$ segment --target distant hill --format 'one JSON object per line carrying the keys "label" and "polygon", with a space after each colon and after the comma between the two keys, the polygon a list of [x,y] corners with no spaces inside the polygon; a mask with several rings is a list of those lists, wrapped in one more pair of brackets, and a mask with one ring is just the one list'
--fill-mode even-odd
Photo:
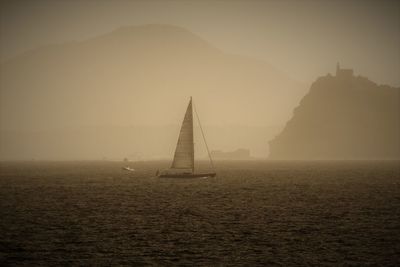
{"label": "distant hill", "polygon": [[387,159],[400,158],[400,89],[384,85],[379,85],[363,77],[354,77],[352,70],[343,70],[338,67],[336,76],[328,75],[317,79],[312,85],[308,94],[301,100],[300,104],[294,111],[293,117],[288,121],[283,131],[270,142],[270,159]]}
{"label": "distant hill", "polygon": [[250,156],[250,151],[249,149],[245,149],[241,148],[233,151],[224,152],[224,151],[219,150],[215,150],[211,151],[211,156],[213,160],[247,160],[254,159],[254,158]]}
{"label": "distant hill", "polygon": [[139,26],[123,27],[107,34],[83,41],[51,45],[32,50],[11,59],[0,66],[0,129],[12,130],[29,129],[42,130],[64,128],[73,128],[91,125],[142,125],[179,124],[190,95],[194,97],[204,123],[209,124],[282,125],[289,117],[293,106],[297,104],[305,92],[306,87],[264,62],[241,56],[225,53],[198,36],[183,28],[167,25],[145,25]]}

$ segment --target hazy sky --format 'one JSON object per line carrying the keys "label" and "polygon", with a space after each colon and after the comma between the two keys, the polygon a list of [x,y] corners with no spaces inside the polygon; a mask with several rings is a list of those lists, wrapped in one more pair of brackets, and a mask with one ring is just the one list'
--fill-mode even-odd
{"label": "hazy sky", "polygon": [[81,40],[108,32],[123,25],[136,25],[153,23],[170,24],[186,27],[225,51],[252,56],[266,61],[300,81],[311,82],[318,76],[334,71],[335,63],[340,60],[343,67],[351,67],[355,69],[356,74],[362,74],[377,82],[400,86],[400,1],[250,1],[85,1],[81,0],[71,1],[2,1],[0,8],[0,57],[2,61],[24,51],[44,45],[74,40]]}

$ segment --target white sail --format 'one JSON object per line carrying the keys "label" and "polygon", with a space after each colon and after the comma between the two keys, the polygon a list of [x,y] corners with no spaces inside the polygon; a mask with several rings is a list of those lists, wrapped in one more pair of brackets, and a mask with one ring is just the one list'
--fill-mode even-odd
{"label": "white sail", "polygon": [[181,128],[175,152],[174,157],[171,168],[174,169],[191,169],[192,173],[194,170],[194,153],[193,130],[193,123],[192,104],[192,100],[190,100]]}

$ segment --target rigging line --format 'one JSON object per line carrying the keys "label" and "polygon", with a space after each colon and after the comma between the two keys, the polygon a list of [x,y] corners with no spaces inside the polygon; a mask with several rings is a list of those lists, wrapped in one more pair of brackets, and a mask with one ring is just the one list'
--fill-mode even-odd
{"label": "rigging line", "polygon": [[210,161],[211,165],[213,169],[214,171],[215,169],[214,164],[212,160],[210,152],[206,141],[205,137],[200,121],[196,108],[196,106],[192,102],[194,109],[195,113],[199,124],[203,139],[206,146],[206,147]]}

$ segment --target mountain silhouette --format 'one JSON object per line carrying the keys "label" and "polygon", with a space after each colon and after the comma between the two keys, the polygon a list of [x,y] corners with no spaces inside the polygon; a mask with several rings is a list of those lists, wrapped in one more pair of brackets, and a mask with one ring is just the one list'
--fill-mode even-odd
{"label": "mountain silhouette", "polygon": [[83,41],[50,45],[26,52],[3,63],[0,67],[0,129],[15,130],[33,130],[71,128],[89,125],[131,125],[142,124],[155,125],[173,123],[180,124],[181,114],[188,97],[192,95],[197,103],[203,103],[202,121],[213,124],[281,125],[289,118],[292,107],[296,105],[305,92],[305,86],[277,70],[265,62],[241,56],[225,53],[198,36],[183,28],[167,25],[124,26],[112,32]]}
{"label": "mountain silhouette", "polygon": [[399,125],[400,103],[400,88],[396,88],[385,85],[378,85],[364,77],[354,77],[352,70],[343,70],[338,66],[336,76],[328,75],[317,79],[312,85],[307,95],[301,100],[300,104],[294,111],[293,117],[289,120],[281,133],[270,142],[270,159],[387,159],[400,158],[400,129]]}

